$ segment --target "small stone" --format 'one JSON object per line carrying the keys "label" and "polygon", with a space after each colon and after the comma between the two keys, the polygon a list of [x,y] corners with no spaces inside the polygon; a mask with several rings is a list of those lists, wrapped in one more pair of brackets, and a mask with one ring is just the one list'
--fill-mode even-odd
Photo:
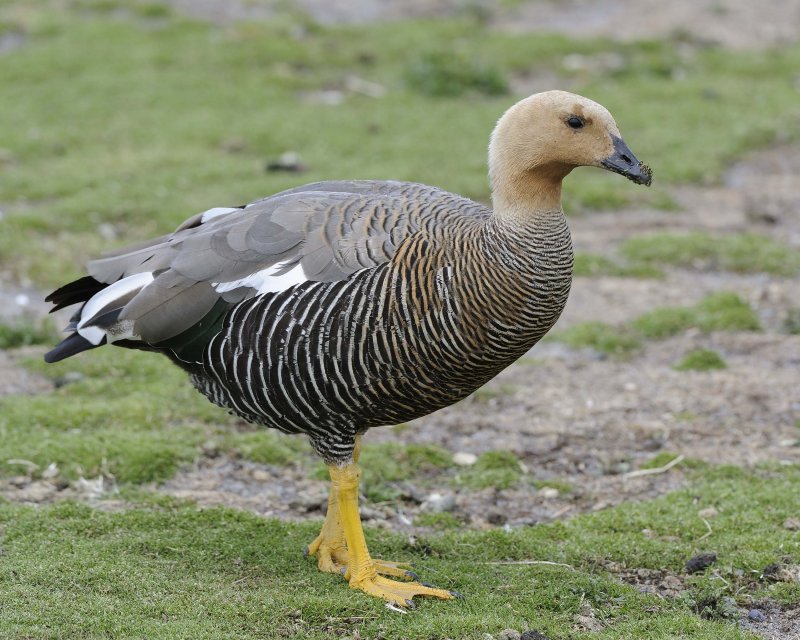
{"label": "small stone", "polygon": [[551,487],[544,487],[537,492],[543,499],[548,500],[554,499],[558,497],[559,493],[558,489]]}
{"label": "small stone", "polygon": [[596,618],[591,616],[583,615],[578,614],[574,616],[574,622],[581,627],[589,631],[601,631],[604,627],[602,622]]}
{"label": "small stone", "polygon": [[251,477],[256,481],[260,482],[264,482],[270,480],[271,476],[268,472],[262,469],[253,469],[251,473]]}
{"label": "small stone", "polygon": [[213,458],[218,457],[220,453],[219,442],[212,438],[207,440],[201,445],[201,449],[204,455],[209,458]]}
{"label": "small stone", "polygon": [[48,466],[42,473],[42,479],[50,480],[58,476],[60,472],[55,462],[51,462]]}
{"label": "small stone", "polygon": [[449,493],[445,494],[435,492],[428,495],[421,506],[422,510],[433,512],[435,513],[452,511],[455,507],[455,496]]}
{"label": "small stone", "polygon": [[293,172],[297,173],[306,171],[307,167],[304,165],[300,156],[297,152],[291,151],[287,151],[278,158],[267,163],[265,169],[269,172]]}
{"label": "small stone", "polygon": [[707,553],[703,554],[699,554],[688,560],[685,566],[687,573],[697,573],[704,570],[713,564],[717,559],[716,553]]}
{"label": "small stone", "polygon": [[783,524],[783,528],[788,530],[795,531],[800,530],[800,519],[792,517],[788,517]]}
{"label": "small stone", "polygon": [[666,575],[662,581],[661,586],[666,589],[674,591],[679,591],[683,589],[683,585],[680,579],[676,576],[670,575]]}
{"label": "small stone", "polygon": [[55,491],[55,487],[47,482],[41,481],[37,481],[32,483],[18,493],[15,497],[16,500],[39,503],[44,501],[51,496]]}
{"label": "small stone", "polygon": [[498,640],[520,640],[521,636],[520,632],[514,629],[507,628],[501,631],[497,636]]}
{"label": "small stone", "polygon": [[459,466],[470,466],[475,464],[478,458],[475,454],[467,452],[458,452],[453,455],[453,463]]}
{"label": "small stone", "polygon": [[29,477],[25,476],[13,476],[8,479],[8,484],[17,488],[22,488],[28,485],[31,481]]}
{"label": "small stone", "polygon": [[752,621],[757,622],[764,622],[766,618],[763,612],[757,609],[752,609],[748,611],[747,618]]}
{"label": "small stone", "polygon": [[497,525],[501,525],[506,523],[507,519],[506,515],[500,512],[496,511],[492,511],[487,514],[487,520],[490,524]]}
{"label": "small stone", "polygon": [[784,563],[776,563],[766,566],[762,571],[763,577],[768,580],[775,582],[784,582],[789,583],[796,582],[800,582],[800,566],[783,564]]}
{"label": "small stone", "polygon": [[708,519],[713,518],[719,515],[719,513],[717,509],[713,507],[709,507],[698,511],[698,516],[702,518]]}
{"label": "small stone", "polygon": [[519,640],[550,640],[546,636],[536,630],[529,630],[522,633]]}

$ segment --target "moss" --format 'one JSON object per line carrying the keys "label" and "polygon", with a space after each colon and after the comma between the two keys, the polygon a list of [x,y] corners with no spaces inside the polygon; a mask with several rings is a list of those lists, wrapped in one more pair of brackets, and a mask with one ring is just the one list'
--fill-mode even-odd
{"label": "moss", "polygon": [[725,369],[727,366],[723,358],[716,351],[705,349],[697,349],[687,353],[679,363],[674,367],[678,370],[683,371],[708,371],[712,370]]}

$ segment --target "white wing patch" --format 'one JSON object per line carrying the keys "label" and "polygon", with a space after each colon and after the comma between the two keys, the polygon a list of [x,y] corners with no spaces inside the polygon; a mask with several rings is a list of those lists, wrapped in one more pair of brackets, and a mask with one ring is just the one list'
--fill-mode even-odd
{"label": "white wing patch", "polygon": [[235,281],[212,283],[213,287],[219,294],[242,287],[254,288],[261,294],[271,292],[279,292],[296,285],[309,281],[300,264],[280,276],[275,273],[284,267],[286,263],[279,263]]}
{"label": "white wing patch", "polygon": [[201,217],[201,223],[205,223],[219,216],[238,211],[242,210],[238,208],[222,207],[215,207],[204,212]]}
{"label": "white wing patch", "polygon": [[[115,305],[116,301],[121,301],[124,297],[140,290],[152,282],[154,278],[152,272],[143,272],[121,279],[105,288],[90,298],[81,310],[81,315],[76,327],[77,332],[91,343],[97,346],[107,334],[106,329],[91,324],[98,315],[120,307]],[[127,335],[114,335],[114,340],[132,337]]]}

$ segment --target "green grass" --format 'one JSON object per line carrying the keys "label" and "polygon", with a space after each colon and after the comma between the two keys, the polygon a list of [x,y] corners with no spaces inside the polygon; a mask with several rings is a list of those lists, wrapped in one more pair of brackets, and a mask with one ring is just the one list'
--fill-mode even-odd
{"label": "green grass", "polygon": [[779,276],[793,276],[800,272],[800,252],[787,245],[757,234],[748,233],[721,235],[702,232],[677,234],[661,233],[630,238],[621,243],[620,252],[624,258],[638,264],[651,265],[671,265],[708,270],[724,270],[741,273],[767,273]]}
{"label": "green grass", "polygon": [[456,486],[477,490],[492,487],[499,489],[506,489],[514,486],[522,479],[523,472],[519,459],[512,453],[508,451],[494,450],[482,454],[474,465],[459,470],[452,479],[452,483]]}
{"label": "green grass", "polygon": [[42,344],[51,344],[58,341],[59,335],[49,317],[40,321],[24,316],[0,322],[0,349],[11,349],[26,346]]}
{"label": "green grass", "polygon": [[[241,638],[272,637],[324,639],[357,632],[362,636],[480,639],[505,628],[537,629],[553,638],[649,638],[742,639],[751,637],[720,616],[720,599],[731,596],[745,607],[752,596],[791,602],[800,596],[796,585],[759,580],[762,568],[776,561],[800,563],[800,538],[780,524],[796,511],[796,492],[800,476],[797,466],[754,474],[723,467],[692,487],[661,498],[575,518],[566,522],[511,531],[453,532],[419,538],[412,547],[407,537],[368,529],[367,534],[375,556],[415,561],[422,578],[465,594],[465,599],[451,602],[421,601],[416,610],[404,616],[387,611],[380,602],[349,590],[339,576],[318,574],[311,560],[303,560],[301,549],[316,533],[319,523],[289,524],[227,509],[201,509],[165,498],[114,514],[71,502],[39,509],[0,503],[0,543],[4,551],[0,580],[4,601],[19,605],[0,607],[0,628],[13,637],[42,638],[75,637]],[[661,569],[679,574],[688,557],[711,549],[720,557],[712,569],[685,579],[689,589],[679,600],[664,600],[645,595],[618,581],[603,568],[614,562],[623,569]],[[598,632],[572,631],[576,614],[588,603],[606,627]],[[710,536],[697,511],[710,504],[719,510]],[[558,562],[574,567],[492,563],[528,560]]]}
{"label": "green grass", "polygon": [[715,351],[707,349],[698,349],[688,352],[675,367],[676,369],[682,371],[704,371],[725,369],[727,366],[723,358]]}
{"label": "green grass", "polygon": [[608,276],[642,278],[663,278],[664,272],[651,264],[641,263],[621,263],[600,255],[581,253],[576,253],[574,260],[574,268],[573,272],[575,276]]}
{"label": "green grass", "polygon": [[200,455],[204,444],[217,442],[221,449],[233,455],[245,455],[257,461],[284,464],[308,450],[304,440],[282,436],[268,432],[254,432],[209,403],[190,386],[186,375],[164,359],[121,349],[102,349],[53,365],[46,365],[37,359],[28,363],[31,368],[47,375],[60,384],[73,378],[78,380],[54,389],[49,393],[33,396],[11,396],[0,399],[0,476],[20,471],[19,467],[6,463],[10,459],[30,460],[43,469],[54,461],[66,479],[95,476],[103,470],[111,473],[120,483],[140,483],[172,477],[178,467]]}
{"label": "green grass", "polygon": [[664,339],[695,328],[705,333],[716,331],[760,331],[761,327],[756,312],[735,293],[722,291],[708,295],[694,306],[686,307],[662,307],[641,315],[628,324],[615,326],[599,322],[580,323],[548,335],[546,339],[560,341],[574,348],[590,348],[600,353],[618,357],[627,357],[641,348],[645,339]]}
{"label": "green grass", "polygon": [[632,327],[646,338],[660,339],[681,333],[691,328],[696,328],[706,333],[714,331],[759,331],[761,327],[757,315],[748,303],[732,292],[718,292],[708,296],[692,307],[666,307],[653,310],[638,317],[632,323]]}
{"label": "green grass", "polygon": [[641,348],[642,344],[640,337],[626,327],[617,327],[601,322],[584,322],[569,327],[565,329],[548,334],[546,339],[562,342],[573,348],[591,348],[601,353],[618,357],[624,357],[629,355]]}
{"label": "green grass", "polygon": [[[491,126],[517,96],[491,96],[503,79],[555,70],[577,83],[576,89],[606,104],[614,112],[630,146],[654,167],[657,188],[639,191],[620,178],[592,169],[580,170],[566,182],[565,197],[569,208],[614,207],[631,200],[666,203],[663,186],[679,181],[715,178],[735,154],[771,140],[779,127],[782,136],[798,130],[796,90],[788,79],[800,63],[800,45],[772,52],[739,54],[700,48],[686,59],[678,59],[671,42],[618,44],[601,40],[575,41],[559,36],[514,36],[487,29],[479,20],[421,21],[350,27],[322,27],[290,12],[266,23],[219,26],[186,20],[154,3],[138,3],[132,12],[113,2],[85,3],[73,11],[56,11],[45,1],[33,5],[13,2],[4,4],[0,19],[29,37],[23,46],[0,58],[0,73],[6,82],[0,114],[9,156],[0,188],[0,202],[9,211],[0,234],[0,266],[45,288],[80,273],[81,263],[105,249],[168,231],[189,215],[215,205],[238,204],[305,181],[349,177],[419,180],[487,200],[485,149]],[[453,68],[440,61],[469,60],[469,77],[436,79],[433,86],[456,84],[445,92],[480,90],[465,97],[428,95],[408,83],[415,60],[439,60],[437,70]],[[593,77],[561,66],[569,53],[588,55],[616,53],[624,60],[623,68]],[[309,170],[302,175],[263,172],[264,162],[288,150],[298,151]],[[387,94],[378,100],[346,88],[352,75],[384,86]],[[343,92],[338,107],[315,101],[316,91],[333,89]],[[675,81],[668,70],[680,67],[684,79]],[[105,239],[97,232],[99,223],[106,224]]]}

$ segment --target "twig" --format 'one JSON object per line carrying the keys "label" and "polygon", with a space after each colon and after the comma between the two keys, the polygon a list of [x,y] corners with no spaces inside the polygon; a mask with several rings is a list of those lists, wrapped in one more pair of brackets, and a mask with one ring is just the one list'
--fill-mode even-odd
{"label": "twig", "polygon": [[701,517],[701,519],[704,523],[707,528],[708,531],[695,542],[699,542],[705,539],[711,535],[713,531],[709,523],[706,519]]}
{"label": "twig", "polygon": [[500,561],[488,562],[482,563],[488,565],[506,565],[510,566],[517,565],[542,565],[563,567],[575,571],[576,569],[570,565],[563,563],[548,561],[524,560],[519,561]]}
{"label": "twig", "polygon": [[406,614],[409,612],[408,611],[390,602],[386,602],[385,607],[391,611],[402,614]]}
{"label": "twig", "polygon": [[554,520],[572,509],[572,505],[568,505],[560,509],[549,516],[550,520]]}
{"label": "twig", "polygon": [[656,468],[642,469],[631,471],[624,475],[625,478],[631,478],[664,473],[668,471],[680,463],[685,459],[685,455],[681,454],[663,466]]}

